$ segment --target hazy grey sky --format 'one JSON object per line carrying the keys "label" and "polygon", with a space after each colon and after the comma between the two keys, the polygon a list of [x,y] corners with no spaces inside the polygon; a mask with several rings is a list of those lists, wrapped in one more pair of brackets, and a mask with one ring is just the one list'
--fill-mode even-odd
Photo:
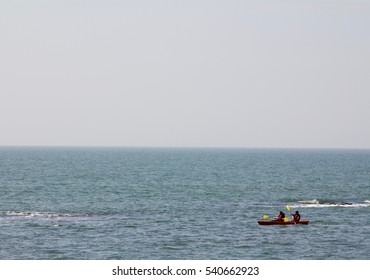
{"label": "hazy grey sky", "polygon": [[352,0],[223,0],[155,0],[0,0],[0,145],[74,145],[254,147],[317,147],[370,148],[370,1]]}

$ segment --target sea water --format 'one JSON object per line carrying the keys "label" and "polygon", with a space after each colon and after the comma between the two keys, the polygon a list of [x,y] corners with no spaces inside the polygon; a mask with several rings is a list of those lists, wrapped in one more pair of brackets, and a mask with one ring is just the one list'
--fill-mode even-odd
{"label": "sea water", "polygon": [[[0,147],[0,259],[162,259],[253,259],[257,260],[268,259],[370,259],[370,150],[223,149],[159,148],[122,148]],[[302,219],[310,220],[309,225],[271,226],[259,226],[256,221],[266,215],[272,218],[282,211],[289,215],[286,205],[290,205],[291,211],[300,211]]]}

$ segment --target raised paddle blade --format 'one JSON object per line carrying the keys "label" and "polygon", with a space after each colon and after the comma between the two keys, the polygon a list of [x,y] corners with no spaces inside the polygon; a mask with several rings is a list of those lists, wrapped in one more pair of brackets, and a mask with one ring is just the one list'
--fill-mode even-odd
{"label": "raised paddle blade", "polygon": [[289,205],[286,205],[286,208],[289,212],[291,209]]}
{"label": "raised paddle blade", "polygon": [[264,219],[268,219],[270,217],[268,215],[264,215],[263,218]]}

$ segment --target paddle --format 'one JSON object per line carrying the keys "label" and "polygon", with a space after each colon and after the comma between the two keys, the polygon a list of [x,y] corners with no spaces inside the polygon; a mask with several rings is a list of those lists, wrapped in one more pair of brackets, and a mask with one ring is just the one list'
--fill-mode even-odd
{"label": "paddle", "polygon": [[289,205],[286,205],[286,209],[290,212],[291,215],[291,209]]}
{"label": "paddle", "polygon": [[[288,222],[289,220],[290,219],[286,217],[282,219],[285,221],[283,222]],[[268,215],[264,215],[263,218],[264,219],[269,219],[269,216]]]}
{"label": "paddle", "polygon": [[[288,210],[291,215],[292,215],[290,206],[288,205],[286,205],[286,209]],[[293,220],[296,225],[296,222],[293,218]]]}

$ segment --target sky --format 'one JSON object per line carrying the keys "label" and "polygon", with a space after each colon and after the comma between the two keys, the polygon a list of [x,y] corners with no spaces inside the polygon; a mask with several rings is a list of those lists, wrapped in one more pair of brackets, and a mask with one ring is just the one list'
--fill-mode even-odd
{"label": "sky", "polygon": [[97,146],[206,147],[309,148],[370,148],[370,1],[362,0],[183,0],[33,0],[0,0],[0,146]]}

